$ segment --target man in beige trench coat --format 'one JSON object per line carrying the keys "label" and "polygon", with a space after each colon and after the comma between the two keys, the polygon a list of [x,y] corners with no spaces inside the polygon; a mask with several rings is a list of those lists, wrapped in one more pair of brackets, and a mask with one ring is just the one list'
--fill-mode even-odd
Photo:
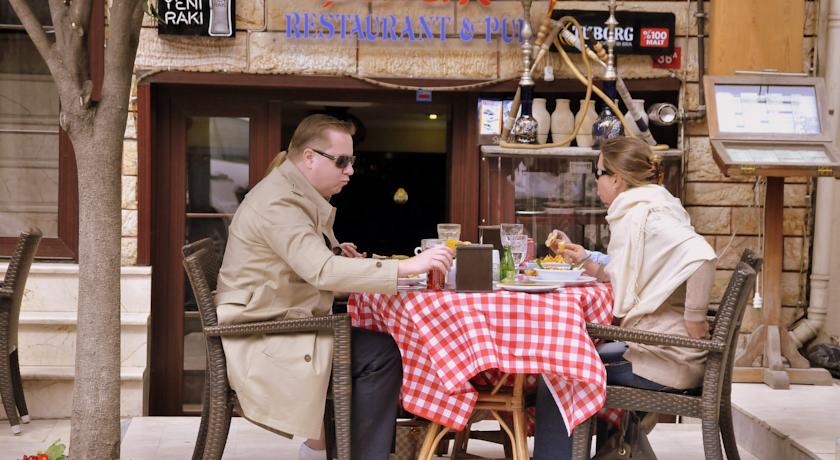
{"label": "man in beige trench coat", "polygon": [[[338,255],[342,250],[332,230],[336,210],[327,201],[348,183],[353,171],[352,124],[324,115],[312,115],[302,121],[291,139],[287,157],[247,194],[233,218],[219,279],[216,298],[220,324],[231,324],[326,315],[330,314],[335,292],[396,292],[398,276],[424,273],[433,268],[449,271],[453,253],[445,247],[428,250],[408,260],[376,260]],[[267,335],[259,337],[224,337],[223,342],[231,387],[236,391],[245,415],[255,421],[281,431],[314,439],[321,438],[325,399],[331,371],[332,336],[324,333],[303,333],[291,335]],[[391,336],[354,328],[352,335],[353,410],[352,415],[352,455],[355,460],[387,460],[394,429],[402,371],[399,352]],[[344,255],[357,255],[353,247],[344,245]],[[302,446],[302,454],[310,448]]]}

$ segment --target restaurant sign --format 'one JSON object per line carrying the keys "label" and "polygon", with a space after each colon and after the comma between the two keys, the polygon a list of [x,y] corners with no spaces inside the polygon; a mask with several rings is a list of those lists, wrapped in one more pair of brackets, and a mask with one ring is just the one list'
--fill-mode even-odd
{"label": "restaurant sign", "polygon": [[235,33],[234,20],[235,0],[158,0],[158,33],[162,35],[179,35],[225,37],[233,37]]}
{"label": "restaurant sign", "polygon": [[[393,15],[369,15],[330,13],[293,12],[286,13],[286,37],[292,39],[315,40],[355,40],[371,42],[382,41],[389,42],[413,42],[448,41],[447,31],[455,20],[452,16],[438,15],[401,16]],[[498,35],[504,43],[522,42],[521,31],[524,23],[521,18],[486,16],[480,19],[463,18],[459,21],[460,25],[457,38],[462,41],[469,41],[482,38],[488,42],[493,42]],[[484,32],[478,33],[479,25],[483,25]]]}

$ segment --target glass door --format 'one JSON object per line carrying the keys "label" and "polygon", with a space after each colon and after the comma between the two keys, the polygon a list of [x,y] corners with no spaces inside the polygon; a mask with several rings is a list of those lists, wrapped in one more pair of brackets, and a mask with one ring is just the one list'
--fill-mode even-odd
{"label": "glass door", "polygon": [[158,149],[153,160],[154,187],[153,192],[153,229],[157,236],[152,243],[153,282],[150,413],[154,415],[197,414],[201,412],[206,355],[198,308],[182,264],[181,246],[205,238],[211,238],[220,260],[226,245],[230,221],[248,190],[260,180],[271,157],[266,132],[268,105],[266,98],[244,91],[190,88],[177,90],[162,90],[157,102]]}
{"label": "glass door", "polygon": [[[227,228],[239,204],[249,189],[249,137],[250,119],[246,117],[189,116],[186,120],[186,175],[185,244],[209,237],[213,240],[217,255],[221,261],[227,240]],[[188,281],[185,276],[184,297],[184,307],[182,405],[184,413],[196,413],[201,411],[206,357],[206,350],[196,303]]]}

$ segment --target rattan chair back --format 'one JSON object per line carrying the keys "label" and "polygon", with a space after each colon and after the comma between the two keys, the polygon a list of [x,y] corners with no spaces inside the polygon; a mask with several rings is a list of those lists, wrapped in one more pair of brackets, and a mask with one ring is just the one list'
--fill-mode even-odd
{"label": "rattan chair back", "polygon": [[2,289],[10,294],[9,296],[0,296],[0,308],[9,311],[8,331],[9,336],[8,345],[10,352],[17,348],[17,335],[19,318],[22,299],[25,289],[25,285],[42,236],[41,230],[37,228],[31,228],[21,233],[5,274],[2,284]]}
{"label": "rattan chair back", "polygon": [[16,435],[20,433],[20,422],[29,423],[29,415],[24,396],[18,357],[18,332],[21,304],[27,280],[42,234],[38,228],[31,228],[21,233],[5,274],[4,280],[0,284],[0,394],[12,431]]}
{"label": "rattan chair back", "polygon": [[[225,446],[236,395],[229,386],[226,363],[221,337],[205,335],[205,341],[207,357],[203,400],[202,419],[192,460],[220,459]],[[183,263],[196,300],[203,329],[219,325],[214,298],[214,292],[221,264],[217,257],[211,239],[206,238],[182,247],[184,258]],[[209,415],[212,408],[213,414],[222,414],[221,417]]]}
{"label": "rattan chair back", "polygon": [[221,265],[221,261],[217,257],[213,243],[209,237],[186,245],[181,249],[184,256],[184,264],[197,304],[203,327],[212,326],[218,326],[218,319],[213,294],[216,289],[218,276]]}
{"label": "rattan chair back", "polygon": [[713,402],[715,406],[719,407],[720,395],[725,383],[725,377],[731,369],[737,342],[738,331],[745,311],[748,299],[752,292],[754,286],[756,273],[755,269],[746,262],[739,262],[724,292],[715,317],[715,326],[711,334],[713,341],[719,341],[726,344],[726,348],[722,352],[710,351],[707,358],[703,384],[702,396],[704,401]]}

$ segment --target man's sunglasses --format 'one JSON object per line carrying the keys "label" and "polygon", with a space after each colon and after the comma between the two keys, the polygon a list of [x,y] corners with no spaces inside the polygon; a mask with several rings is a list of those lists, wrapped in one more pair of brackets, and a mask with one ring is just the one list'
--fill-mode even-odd
{"label": "man's sunglasses", "polygon": [[354,164],[356,157],[348,155],[341,155],[335,156],[321,151],[313,148],[309,147],[309,149],[322,156],[328,159],[332,160],[339,169],[343,169]]}
{"label": "man's sunglasses", "polygon": [[596,167],[594,171],[594,176],[595,174],[596,179],[598,179],[602,176],[607,175],[612,175],[613,173],[607,169],[603,169]]}

